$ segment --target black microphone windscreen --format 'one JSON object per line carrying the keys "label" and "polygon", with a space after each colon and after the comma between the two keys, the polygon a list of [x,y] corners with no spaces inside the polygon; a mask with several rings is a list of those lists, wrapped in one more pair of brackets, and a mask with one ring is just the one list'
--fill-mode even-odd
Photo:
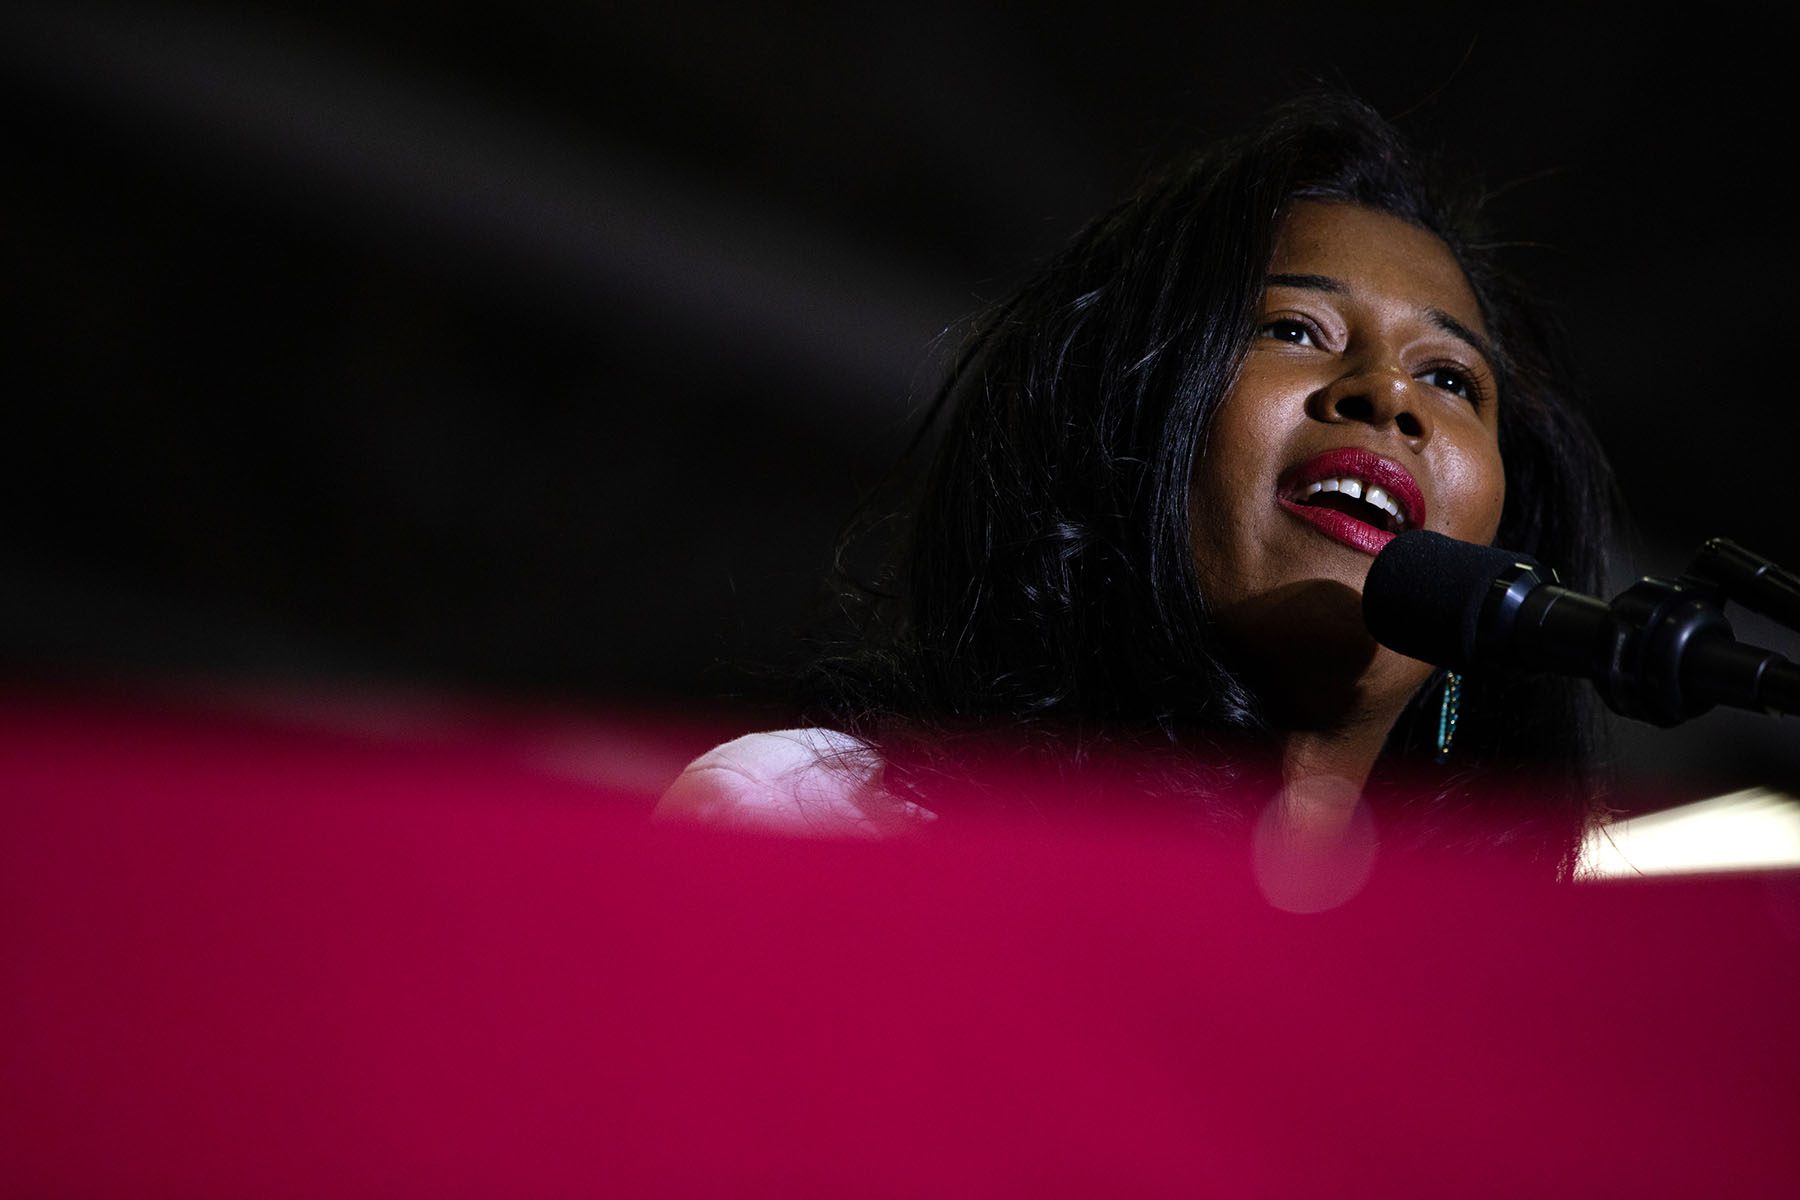
{"label": "black microphone windscreen", "polygon": [[1407,656],[1458,670],[1468,669],[1474,659],[1481,610],[1495,579],[1515,564],[1532,560],[1512,551],[1467,543],[1421,529],[1399,534],[1376,556],[1363,591],[1364,622],[1376,641]]}

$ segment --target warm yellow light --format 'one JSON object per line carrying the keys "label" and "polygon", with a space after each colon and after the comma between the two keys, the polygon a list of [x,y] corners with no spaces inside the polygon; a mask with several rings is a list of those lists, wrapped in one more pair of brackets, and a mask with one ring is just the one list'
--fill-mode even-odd
{"label": "warm yellow light", "polygon": [[1601,827],[1588,836],[1583,848],[1579,873],[1583,878],[1613,878],[1660,874],[1800,868],[1800,800],[1767,789],[1748,789]]}

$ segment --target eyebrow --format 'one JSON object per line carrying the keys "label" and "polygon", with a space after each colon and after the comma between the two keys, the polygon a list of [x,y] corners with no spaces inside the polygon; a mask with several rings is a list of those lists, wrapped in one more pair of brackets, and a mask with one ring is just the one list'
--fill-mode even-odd
{"label": "eyebrow", "polygon": [[1314,274],[1295,274],[1278,273],[1268,275],[1265,280],[1265,287],[1282,286],[1329,292],[1335,294],[1348,294],[1350,289],[1345,283],[1332,277]]}
{"label": "eyebrow", "polygon": [[1487,340],[1444,311],[1435,308],[1427,309],[1427,314],[1436,326],[1452,336],[1466,343],[1479,354],[1490,367],[1496,364],[1497,360],[1493,349]]}
{"label": "eyebrow", "polygon": [[[1497,361],[1491,344],[1483,337],[1443,310],[1433,307],[1425,310],[1428,317],[1437,328],[1470,346],[1491,365]],[[1348,295],[1352,289],[1344,282],[1326,275],[1308,274],[1274,273],[1265,277],[1265,287],[1288,287],[1325,292],[1336,295]]]}

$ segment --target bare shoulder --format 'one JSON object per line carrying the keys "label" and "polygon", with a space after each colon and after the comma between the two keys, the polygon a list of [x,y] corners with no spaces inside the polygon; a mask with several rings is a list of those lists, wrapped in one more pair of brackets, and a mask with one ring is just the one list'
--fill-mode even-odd
{"label": "bare shoulder", "polygon": [[656,804],[655,819],[694,821],[717,827],[806,836],[883,837],[933,819],[928,811],[887,794],[880,784],[884,764],[878,751],[856,737],[830,729],[806,728],[749,734],[719,746],[691,762]]}

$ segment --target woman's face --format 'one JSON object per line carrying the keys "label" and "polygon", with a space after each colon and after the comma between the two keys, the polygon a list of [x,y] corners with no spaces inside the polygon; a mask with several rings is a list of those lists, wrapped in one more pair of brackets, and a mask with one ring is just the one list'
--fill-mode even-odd
{"label": "woman's face", "polygon": [[1279,231],[1254,340],[1237,382],[1215,417],[1192,487],[1193,549],[1205,595],[1226,629],[1256,640],[1295,633],[1354,639],[1365,666],[1376,654],[1360,623],[1360,593],[1374,555],[1399,529],[1426,528],[1463,540],[1489,544],[1497,531],[1506,492],[1498,438],[1496,384],[1479,305],[1450,251],[1436,236],[1392,216],[1348,203],[1297,203]]}

